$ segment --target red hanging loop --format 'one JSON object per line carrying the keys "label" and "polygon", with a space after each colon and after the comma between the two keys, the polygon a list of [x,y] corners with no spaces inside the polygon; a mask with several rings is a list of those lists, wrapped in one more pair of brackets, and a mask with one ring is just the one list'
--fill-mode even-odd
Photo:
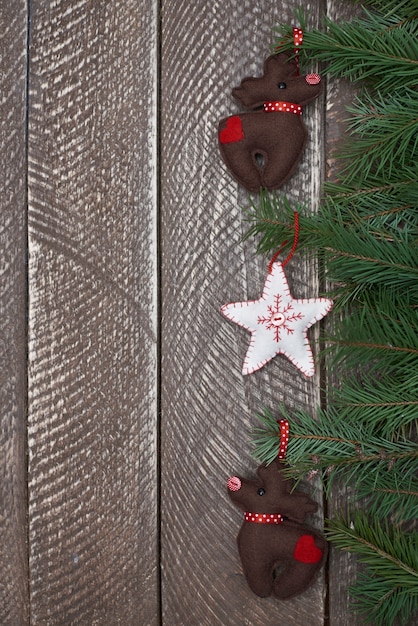
{"label": "red hanging loop", "polygon": [[299,60],[298,56],[299,54],[299,50],[303,42],[303,31],[301,28],[293,27],[293,39],[295,47],[294,51],[295,55],[295,59],[297,70],[297,75],[300,75]]}
{"label": "red hanging loop", "polygon": [[285,460],[289,439],[289,423],[287,419],[282,419],[277,421],[280,427],[280,443],[278,455],[278,460]]}
{"label": "red hanging loop", "polygon": [[[293,256],[296,250],[298,242],[299,234],[299,216],[298,212],[294,212],[294,238],[292,248],[289,253],[286,259],[282,263],[282,267],[286,266]],[[273,266],[281,252],[283,248],[287,243],[287,239],[280,247],[278,251],[274,254],[269,264],[269,273],[272,273]]]}
{"label": "red hanging loop", "polygon": [[[298,71],[299,71],[299,67],[298,58],[299,50],[302,45],[303,41],[303,30],[298,27],[293,27],[292,30],[294,49],[295,58]],[[287,46],[291,37],[290,33],[284,37],[281,42],[279,42],[275,49],[275,53],[279,53],[284,46]]]}

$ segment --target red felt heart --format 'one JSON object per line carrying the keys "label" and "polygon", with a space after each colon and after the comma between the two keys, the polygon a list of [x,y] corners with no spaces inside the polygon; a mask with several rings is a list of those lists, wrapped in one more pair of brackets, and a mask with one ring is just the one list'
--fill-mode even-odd
{"label": "red felt heart", "polygon": [[302,535],[299,539],[295,547],[294,552],[294,556],[295,560],[305,563],[316,563],[320,561],[323,555],[322,551],[315,545],[313,536],[309,535]]}
{"label": "red felt heart", "polygon": [[219,134],[219,139],[222,144],[237,142],[243,139],[244,137],[241,118],[238,116],[232,116],[227,119],[225,128],[222,129]]}

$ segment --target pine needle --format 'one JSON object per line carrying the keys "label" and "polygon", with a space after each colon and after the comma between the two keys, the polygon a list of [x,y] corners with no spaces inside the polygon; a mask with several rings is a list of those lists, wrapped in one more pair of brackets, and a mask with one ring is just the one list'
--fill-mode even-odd
{"label": "pine needle", "polygon": [[[336,480],[343,482],[367,513],[356,513],[349,522],[340,517],[328,521],[328,536],[336,547],[355,553],[364,566],[350,592],[358,610],[377,626],[391,626],[395,620],[405,625],[418,608],[417,534],[407,534],[404,527],[418,519],[418,447],[415,440],[418,421],[418,114],[417,86],[418,66],[418,16],[416,0],[371,0],[361,18],[337,24],[326,18],[323,30],[307,30],[308,15],[299,12],[297,16],[305,33],[300,62],[312,68],[312,61],[320,61],[327,76],[349,79],[363,88],[348,111],[349,140],[339,155],[343,167],[339,181],[324,184],[324,196],[317,214],[313,214],[306,205],[293,205],[283,194],[263,192],[247,209],[248,235],[257,238],[259,253],[272,254],[287,240],[292,243],[293,213],[298,210],[300,228],[298,252],[316,253],[325,283],[334,285],[325,294],[335,299],[334,313],[328,317],[327,332],[322,334],[322,357],[340,383],[336,389],[327,389],[328,406],[312,415],[301,410],[290,414],[283,406],[275,414],[266,408],[259,416],[262,425],[253,432],[256,459],[270,463],[278,454],[280,435],[277,419],[283,416],[291,422],[286,474],[299,482],[303,477],[320,479],[327,496]],[[277,26],[275,48],[293,51],[292,28],[287,25]]]}
{"label": "pine needle", "polygon": [[397,618],[405,625],[418,608],[418,533],[407,534],[400,527],[389,527],[387,522],[373,523],[363,514],[355,513],[350,524],[341,518],[337,518],[328,524],[327,534],[330,540],[342,550],[347,550],[357,555],[360,561],[365,567],[364,572],[360,574],[358,584],[350,589],[358,611],[366,615],[367,621],[371,621],[378,626],[391,626]]}

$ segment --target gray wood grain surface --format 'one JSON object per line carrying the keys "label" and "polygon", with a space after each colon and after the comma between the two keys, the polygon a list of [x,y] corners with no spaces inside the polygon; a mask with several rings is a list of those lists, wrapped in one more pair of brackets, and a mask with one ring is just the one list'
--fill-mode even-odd
{"label": "gray wood grain surface", "polygon": [[157,398],[156,179],[157,4],[135,0],[100,3],[62,0],[31,2],[29,145],[29,376],[28,436],[29,450],[29,519],[31,624],[117,624],[158,624],[158,591],[156,407]]}
{"label": "gray wood grain surface", "polygon": [[[324,623],[324,579],[302,596],[286,602],[258,598],[250,592],[243,577],[236,546],[236,535],[241,524],[241,513],[230,504],[226,491],[226,479],[233,473],[250,475],[255,468],[249,434],[256,421],[255,412],[267,406],[277,413],[278,403],[285,401],[290,408],[311,408],[317,403],[318,377],[307,381],[286,358],[278,357],[262,370],[244,379],[240,371],[249,339],[247,332],[229,323],[218,311],[225,302],[260,297],[269,260],[255,256],[254,242],[241,243],[246,226],[241,205],[249,204],[247,194],[233,181],[222,162],[217,148],[217,127],[219,119],[238,110],[230,91],[245,76],[259,74],[272,42],[272,25],[279,21],[294,22],[292,3],[274,1],[189,3],[179,0],[164,0],[162,7],[161,145],[162,357],[161,436],[162,595],[163,623],[172,625],[257,624],[318,625]],[[285,189],[290,199],[308,201],[315,210],[323,171],[322,102],[307,106],[304,118],[309,130],[309,144],[298,170]],[[298,255],[286,269],[295,297],[310,297],[317,294],[317,272],[312,260]],[[310,26],[318,23],[321,2],[310,2]]]}
{"label": "gray wood grain surface", "polygon": [[25,0],[6,0],[0,6],[0,71],[1,81],[0,114],[0,145],[1,157],[0,180],[0,286],[0,407],[1,417],[0,464],[0,623],[6,625],[22,625],[27,623],[28,598],[27,538],[26,515],[26,427],[25,412],[26,390],[26,137],[27,19],[27,9]]}

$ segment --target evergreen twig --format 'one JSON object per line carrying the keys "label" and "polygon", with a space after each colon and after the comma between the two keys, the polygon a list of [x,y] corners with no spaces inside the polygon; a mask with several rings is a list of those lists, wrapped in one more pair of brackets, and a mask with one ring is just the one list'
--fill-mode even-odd
{"label": "evergreen twig", "polygon": [[[291,434],[287,455],[288,466],[284,472],[298,482],[305,476],[321,478],[325,492],[329,496],[335,480],[339,478],[355,487],[358,499],[367,497],[370,505],[378,517],[385,516],[389,513],[401,523],[418,517],[418,479],[415,474],[418,461],[418,446],[413,442],[405,438],[394,440],[379,435],[370,427],[350,421],[347,411],[336,412],[330,409],[326,412],[319,410],[315,418],[302,410],[290,416],[282,406],[281,413],[289,420]],[[275,416],[266,408],[258,417],[265,426],[254,429],[255,457],[260,461],[270,463],[278,456],[280,440],[280,429]]]}
{"label": "evergreen twig", "polygon": [[[398,618],[404,625],[418,608],[417,533],[404,533],[404,524],[418,519],[418,447],[415,442],[418,411],[417,389],[418,377],[418,171],[417,160],[418,138],[418,13],[416,0],[369,0],[373,8],[351,22],[335,23],[326,18],[323,30],[306,31],[307,16],[299,12],[298,18],[305,33],[299,59],[326,63],[321,72],[360,83],[363,88],[349,112],[348,127],[352,137],[340,155],[342,167],[339,181],[324,185],[324,197],[318,214],[311,214],[304,205],[292,205],[284,195],[261,193],[258,204],[252,202],[247,212],[248,234],[258,238],[258,252],[272,254],[287,240],[292,242],[293,212],[298,210],[300,227],[299,250],[315,251],[325,270],[325,278],[336,284],[331,295],[336,300],[332,328],[324,339],[329,363],[339,374],[342,382],[337,389],[328,391],[329,405],[314,416],[302,411],[287,416],[291,425],[287,474],[297,479],[319,477],[328,496],[336,478],[349,485],[368,514],[356,514],[351,522],[340,517],[328,522],[328,536],[336,546],[357,554],[364,567],[351,591],[359,611],[379,626],[390,626]],[[255,457],[269,463],[278,453],[279,430],[276,417],[267,409],[259,416],[263,425],[254,431]],[[275,47],[293,51],[292,29],[287,25],[277,26]]]}
{"label": "evergreen twig", "polygon": [[327,535],[333,543],[343,550],[347,550],[357,555],[366,568],[359,576],[359,582],[350,591],[357,603],[359,611],[365,614],[368,620],[380,626],[392,624],[397,617],[405,625],[418,608],[418,535],[405,533],[400,527],[389,528],[387,522],[373,523],[363,514],[355,513],[350,523],[339,517],[328,523]]}
{"label": "evergreen twig", "polygon": [[[300,52],[302,60],[311,59],[327,62],[324,72],[333,77],[345,77],[354,82],[367,81],[383,94],[390,94],[393,90],[393,78],[404,87],[414,89],[416,85],[416,78],[418,66],[418,32],[416,16],[406,15],[402,19],[400,14],[396,15],[389,13],[373,13],[365,10],[363,18],[357,18],[349,22],[337,23],[325,17],[325,30],[305,31],[303,46]],[[290,25],[280,25],[274,29],[277,33],[276,48],[293,51],[292,29]]]}

